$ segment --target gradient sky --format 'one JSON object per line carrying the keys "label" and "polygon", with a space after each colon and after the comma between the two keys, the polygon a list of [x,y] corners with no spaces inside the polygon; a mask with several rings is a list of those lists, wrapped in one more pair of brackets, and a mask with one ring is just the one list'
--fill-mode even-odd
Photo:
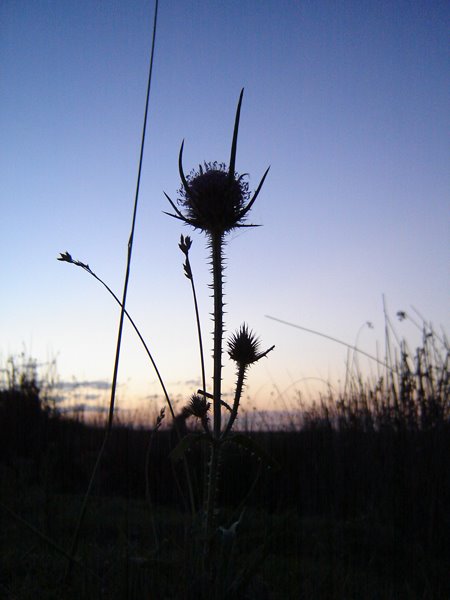
{"label": "gradient sky", "polygon": [[[345,347],[265,318],[268,314],[334,336],[373,354],[384,347],[383,293],[392,318],[400,308],[418,319],[412,305],[437,328],[448,328],[448,189],[448,41],[449,3],[433,1],[349,1],[163,0],[160,4],[147,141],[127,307],[146,338],[172,395],[195,392],[200,374],[189,282],[184,278],[178,244],[180,233],[193,237],[192,264],[197,283],[205,337],[211,329],[205,238],[162,213],[169,208],[163,190],[175,200],[179,186],[177,158],[181,140],[185,139],[184,164],[187,172],[205,160],[228,161],[236,105],[241,87],[245,87],[236,169],[249,174],[252,190],[269,164],[271,171],[252,213],[251,222],[264,225],[229,235],[226,322],[229,332],[245,321],[260,335],[263,347],[277,345],[274,352],[250,371],[248,394],[258,406],[275,407],[280,390],[286,402],[298,388],[307,393],[318,377],[336,383],[345,371]],[[2,360],[23,350],[42,361],[56,358],[61,381],[98,382],[90,399],[105,402],[113,365],[118,319],[118,308],[99,285],[82,270],[55,260],[62,250],[87,263],[121,295],[137,170],[154,7],[153,1],[3,1],[0,6],[1,128],[1,273],[0,350]],[[132,330],[126,328],[120,373],[119,407],[162,405],[148,396],[159,393],[154,373]],[[416,345],[421,335],[408,320],[396,324],[397,333]],[[226,360],[225,390],[231,389],[234,369]],[[360,364],[376,373],[376,366],[360,358]]]}

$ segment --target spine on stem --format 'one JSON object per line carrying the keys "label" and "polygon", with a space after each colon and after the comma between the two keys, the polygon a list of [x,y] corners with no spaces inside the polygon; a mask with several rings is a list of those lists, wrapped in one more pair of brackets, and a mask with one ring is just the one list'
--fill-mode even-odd
{"label": "spine on stem", "polygon": [[213,376],[213,401],[214,417],[213,434],[215,439],[219,439],[221,431],[221,394],[222,372],[222,358],[223,326],[223,259],[222,255],[223,245],[223,234],[219,233],[211,233],[211,250],[213,281],[214,313],[213,318],[214,324],[213,361],[214,361]]}

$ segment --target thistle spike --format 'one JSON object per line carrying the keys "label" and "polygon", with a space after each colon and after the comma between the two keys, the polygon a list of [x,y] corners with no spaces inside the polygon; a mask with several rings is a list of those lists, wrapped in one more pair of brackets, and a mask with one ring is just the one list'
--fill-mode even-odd
{"label": "thistle spike", "polygon": [[[184,221],[186,221],[186,219],[183,215],[179,210],[171,199],[166,192],[163,192],[166,197],[174,210],[178,214],[176,215],[169,215],[180,219]],[[170,213],[166,213],[164,214],[168,214]]]}
{"label": "thistle spike", "polygon": [[235,170],[236,157],[237,147],[237,143],[239,124],[241,107],[243,96],[244,88],[242,88],[240,95],[236,112],[236,115],[234,129],[232,144],[230,157],[229,172],[229,176],[230,180],[234,178]]}
{"label": "thistle spike", "polygon": [[184,174],[182,162],[182,158],[184,146],[184,138],[183,140],[180,148],[179,157],[179,171],[180,177],[182,181],[183,186],[187,194],[189,195],[190,191],[189,186]]}

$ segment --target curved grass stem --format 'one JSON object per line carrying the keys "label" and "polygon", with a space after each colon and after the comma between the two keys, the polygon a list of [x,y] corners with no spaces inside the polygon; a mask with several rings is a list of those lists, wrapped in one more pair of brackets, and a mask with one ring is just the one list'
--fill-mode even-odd
{"label": "curved grass stem", "polygon": [[206,383],[205,366],[203,344],[201,328],[197,298],[194,280],[193,276],[191,279],[191,286],[193,297],[197,328],[198,338],[200,357],[201,368],[202,380],[202,389],[206,391]]}
{"label": "curved grass stem", "polygon": [[[185,276],[191,281],[191,289],[193,297],[194,307],[196,320],[198,339],[200,358],[202,385],[203,395],[207,396],[206,387],[206,382],[205,367],[203,343],[200,319],[197,297],[195,283],[192,269],[189,258],[189,250],[192,243],[188,235],[187,237],[181,236],[179,246],[185,256],[184,270]],[[207,420],[203,424],[206,431],[209,432]]]}
{"label": "curved grass stem", "polygon": [[[180,442],[182,437],[180,430],[175,414],[172,403],[163,379],[148,346],[135,322],[127,310],[123,309],[125,315],[135,331],[141,342],[154,369],[160,383],[167,404],[173,420],[173,425],[178,439]],[[62,254],[60,259],[80,267],[86,272],[96,279],[100,283],[101,283],[122,309],[123,306],[120,300],[110,287],[86,264],[72,258],[68,252]],[[192,478],[185,456],[183,460],[185,468],[186,477],[188,488],[189,502],[192,515],[195,515],[195,504],[194,493],[192,483]],[[94,468],[94,476],[98,467],[97,462]],[[103,455],[103,444],[100,451]],[[108,429],[106,438],[110,434]],[[107,444],[105,439],[104,445]]]}
{"label": "curved grass stem", "polygon": [[[137,335],[142,344],[153,367],[159,381],[170,412],[174,422],[175,429],[178,430],[172,403],[162,377],[156,363],[150,350],[134,320],[126,309],[124,309],[124,313]],[[119,298],[113,291],[88,265],[76,260],[72,260],[71,263],[79,266],[103,285],[116,302],[122,309],[122,304]]]}

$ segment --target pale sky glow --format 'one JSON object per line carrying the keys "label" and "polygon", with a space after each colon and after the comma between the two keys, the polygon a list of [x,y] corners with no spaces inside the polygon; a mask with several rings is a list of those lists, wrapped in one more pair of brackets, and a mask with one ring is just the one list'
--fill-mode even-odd
{"label": "pale sky glow", "polygon": [[[276,344],[276,350],[249,371],[248,405],[269,406],[282,390],[287,400],[300,390],[327,389],[321,378],[337,386],[345,371],[345,347],[265,318],[270,315],[334,336],[373,354],[384,354],[383,293],[398,334],[407,338],[413,350],[421,337],[410,321],[395,321],[396,310],[404,310],[416,319],[412,305],[439,330],[448,328],[449,151],[448,128],[448,24],[450,9],[448,2],[326,1],[304,2],[240,0],[160,1],[149,123],[127,308],[147,340],[171,394],[189,396],[201,382],[190,284],[183,275],[179,234],[192,236],[191,258],[202,313],[206,355],[210,357],[211,306],[205,237],[162,213],[170,208],[162,191],[175,200],[180,185],[176,158],[183,138],[186,173],[203,161],[228,161],[236,105],[241,88],[245,86],[236,169],[249,174],[252,191],[269,164],[272,168],[248,221],[264,226],[239,230],[229,236],[226,291],[228,332],[245,322],[260,335],[263,348]],[[154,6],[152,2],[37,0],[23,3],[6,0],[0,4],[0,80],[1,272],[0,351],[2,360],[23,350],[42,361],[56,357],[62,381],[109,381],[112,375],[119,311],[112,298],[82,270],[55,260],[63,250],[87,264],[121,296],[137,171]],[[163,406],[160,400],[144,398],[161,392],[136,335],[128,327],[124,335],[118,405]],[[225,357],[225,390],[232,389],[234,368]],[[376,374],[377,366],[360,357],[361,367]],[[101,402],[107,402],[107,390],[98,391]]]}

